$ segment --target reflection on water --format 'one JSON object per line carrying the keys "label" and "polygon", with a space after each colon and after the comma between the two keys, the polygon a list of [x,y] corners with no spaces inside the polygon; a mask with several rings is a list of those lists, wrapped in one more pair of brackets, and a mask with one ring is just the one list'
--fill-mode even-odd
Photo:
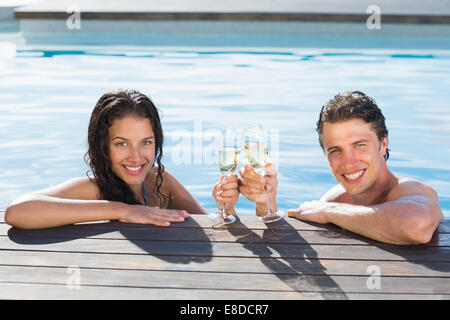
{"label": "reflection on water", "polygon": [[[182,181],[200,202],[211,211],[217,209],[209,191],[220,175],[214,160],[217,133],[226,128],[243,129],[249,122],[260,121],[271,133],[274,160],[278,161],[279,179],[279,207],[285,209],[298,206],[302,201],[317,199],[333,185],[334,181],[317,141],[315,124],[321,106],[338,93],[358,89],[373,97],[385,113],[389,132],[391,155],[388,164],[395,173],[416,178],[428,183],[437,190],[446,216],[450,217],[450,116],[448,112],[450,77],[450,52],[378,52],[314,50],[285,49],[281,52],[261,51],[215,51],[135,49],[111,50],[18,50],[15,56],[0,57],[0,129],[2,133],[0,143],[0,208],[4,208],[10,201],[19,195],[56,184],[72,177],[83,176],[87,169],[83,161],[86,144],[86,134],[90,113],[96,101],[104,92],[118,88],[135,88],[149,95],[162,112],[162,119],[166,137],[164,161],[166,168]],[[239,214],[252,214],[252,204],[242,197],[237,207]]]}

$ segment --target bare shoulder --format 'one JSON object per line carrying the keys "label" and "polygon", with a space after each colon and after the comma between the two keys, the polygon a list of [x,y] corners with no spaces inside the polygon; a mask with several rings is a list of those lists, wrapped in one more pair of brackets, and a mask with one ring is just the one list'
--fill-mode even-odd
{"label": "bare shoulder", "polygon": [[79,178],[74,178],[66,181],[56,186],[41,190],[34,193],[35,194],[45,195],[69,199],[92,200],[97,200],[99,196],[99,189],[96,184],[93,180],[87,177],[83,177]]}
{"label": "bare shoulder", "polygon": [[168,192],[168,193],[172,195],[178,192],[180,189],[185,190],[184,186],[180,183],[180,182],[173,174],[166,170],[164,170],[163,175],[163,184],[162,186],[163,190]]}
{"label": "bare shoulder", "polygon": [[[162,193],[169,196],[168,208],[171,209],[185,210],[190,213],[206,214],[207,212],[201,205],[190,193],[187,189],[173,174],[166,170],[164,170],[163,177],[163,183],[161,189]],[[156,179],[157,169],[155,169],[153,173]]]}
{"label": "bare shoulder", "polygon": [[352,198],[351,197],[340,184],[338,184],[325,193],[321,198],[320,201],[332,202],[347,203],[352,204],[353,202]]}
{"label": "bare shoulder", "polygon": [[[164,194],[169,194],[173,193],[173,188],[180,184],[173,174],[171,174],[168,170],[164,169],[164,170],[162,174],[163,181],[162,179],[161,192]],[[155,165],[149,172],[148,177],[147,175],[147,180],[149,184],[153,186],[156,185],[156,181],[158,173],[158,169]]]}
{"label": "bare shoulder", "polygon": [[438,202],[438,196],[434,189],[430,186],[420,181],[410,178],[398,177],[398,184],[388,193],[387,197],[387,201],[393,201],[405,196],[414,195],[421,195],[429,197],[434,200]]}

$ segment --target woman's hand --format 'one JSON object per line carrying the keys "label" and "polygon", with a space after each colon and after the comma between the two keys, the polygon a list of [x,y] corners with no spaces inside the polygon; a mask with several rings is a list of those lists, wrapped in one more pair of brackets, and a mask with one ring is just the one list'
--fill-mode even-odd
{"label": "woman's hand", "polygon": [[[219,207],[222,207],[225,203],[225,210],[231,210],[238,201],[239,194],[238,179],[236,175],[228,176],[230,177],[225,177],[222,175],[219,182],[213,187],[212,193],[213,197],[216,201]],[[230,213],[235,214],[233,209]]]}
{"label": "woman's hand", "polygon": [[162,209],[158,207],[148,207],[141,205],[128,205],[127,210],[123,211],[123,214],[117,219],[121,222],[143,224],[151,224],[159,226],[169,226],[171,222],[183,222],[185,218],[189,218],[189,214],[186,211],[182,210]]}

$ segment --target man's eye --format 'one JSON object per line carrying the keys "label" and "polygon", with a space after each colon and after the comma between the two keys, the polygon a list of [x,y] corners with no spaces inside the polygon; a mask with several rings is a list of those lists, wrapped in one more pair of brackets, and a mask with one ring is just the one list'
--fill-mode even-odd
{"label": "man's eye", "polygon": [[338,149],[334,149],[330,151],[330,154],[335,153],[341,151]]}

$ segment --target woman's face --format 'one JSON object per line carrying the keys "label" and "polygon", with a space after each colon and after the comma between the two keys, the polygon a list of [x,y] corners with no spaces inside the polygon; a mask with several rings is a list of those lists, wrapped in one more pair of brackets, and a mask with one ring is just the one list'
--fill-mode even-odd
{"label": "woman's face", "polygon": [[137,185],[142,183],[153,165],[155,157],[155,136],[149,118],[142,118],[131,115],[123,118],[114,120],[109,130],[109,146],[111,163],[113,172],[120,178],[129,185]]}

